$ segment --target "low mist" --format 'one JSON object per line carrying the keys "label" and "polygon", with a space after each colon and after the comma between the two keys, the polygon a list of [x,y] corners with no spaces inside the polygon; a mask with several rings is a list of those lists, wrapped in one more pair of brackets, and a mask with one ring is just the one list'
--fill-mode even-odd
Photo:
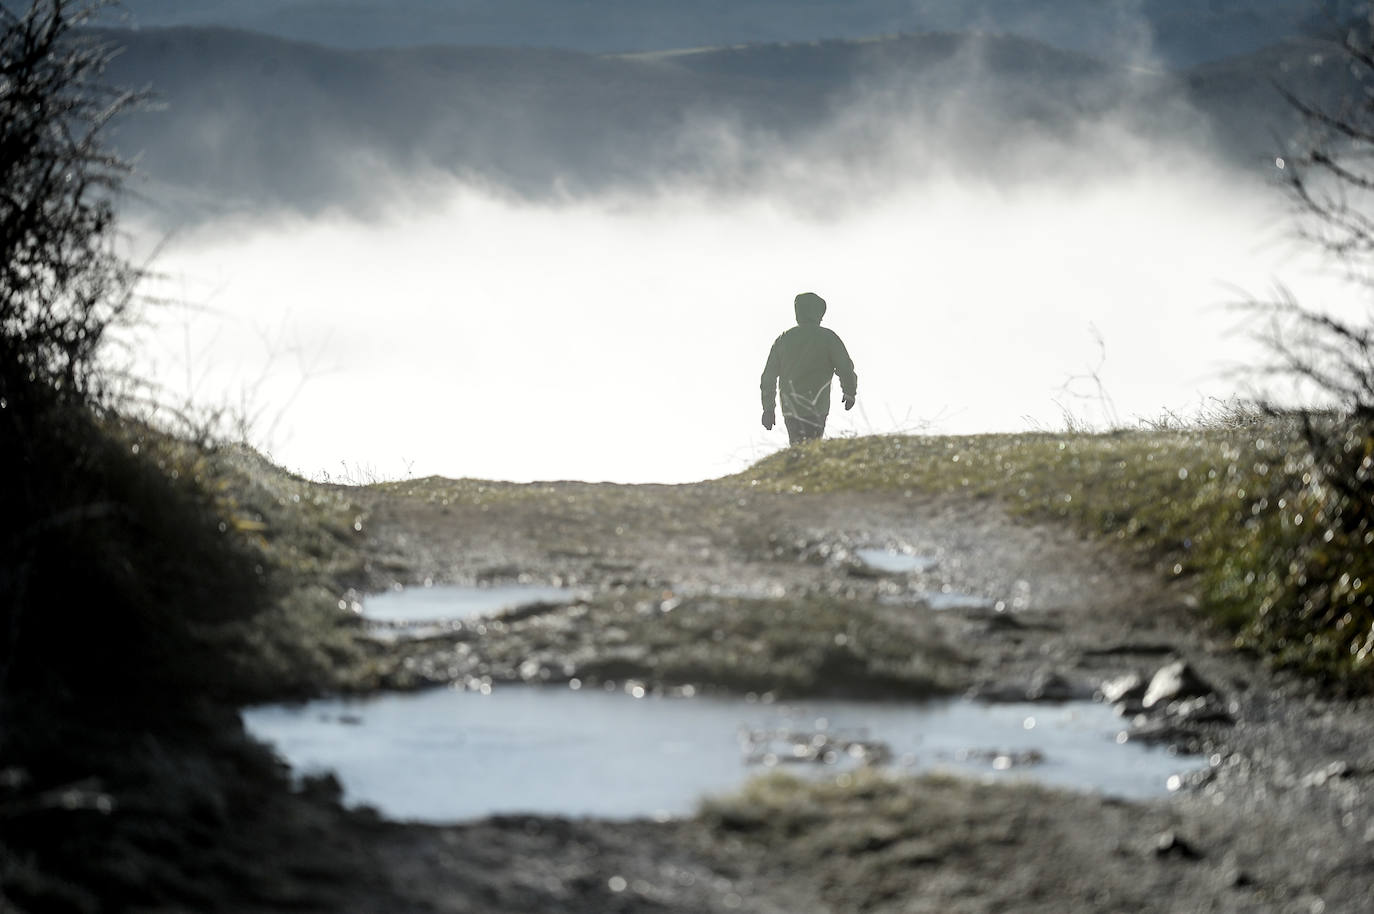
{"label": "low mist", "polygon": [[1061,184],[995,189],[952,181],[896,183],[888,194],[830,217],[763,194],[726,199],[681,193],[560,205],[515,203],[457,185],[434,190],[441,203],[412,218],[370,222],[325,218],[271,225],[210,226],[172,241],[159,260],[167,292],[197,308],[163,310],[146,345],[153,373],[169,392],[205,403],[233,403],[257,418],[254,431],[274,458],[309,475],[449,475],[521,480],[557,478],[628,481],[686,481],[733,472],[786,443],[784,433],[759,428],[758,378],[771,340],[792,323],[791,297],[815,290],[831,303],[826,323],[847,342],[861,377],[857,409],[833,412],[829,434],[917,431],[964,433],[1062,427],[1065,413],[1094,424],[1193,411],[1208,397],[1227,397],[1242,383],[1227,371],[1252,359],[1253,349],[1227,304],[1283,278],[1301,292],[1317,279],[1285,259],[1280,210],[1261,184],[1175,163],[1070,188]]}
{"label": "low mist", "polygon": [[[153,294],[182,304],[152,309],[133,351],[166,400],[227,409],[245,423],[250,441],[291,469],[353,481],[435,474],[514,480],[692,481],[737,471],[787,443],[785,431],[761,429],[758,381],[770,343],[792,323],[793,295],[814,290],[830,302],[825,323],[846,341],[860,376],[857,408],[832,410],[828,435],[904,432],[965,433],[1130,425],[1171,413],[1187,417],[1216,399],[1246,392],[1258,351],[1235,303],[1286,283],[1303,301],[1329,303],[1350,295],[1295,257],[1274,158],[1217,154],[1208,119],[1151,74],[1105,81],[1090,64],[1053,91],[1007,77],[973,54],[915,82],[868,78],[846,89],[824,120],[772,134],[741,118],[693,105],[670,132],[640,124],[613,148],[637,179],[532,196],[493,181],[323,144],[295,152],[336,170],[353,157],[351,184],[382,204],[203,217],[177,232],[148,227],[143,244],[162,242]],[[655,174],[651,150],[689,148],[693,169]],[[511,144],[508,157],[559,155],[542,140],[529,150]],[[472,124],[475,144],[503,135]]]}

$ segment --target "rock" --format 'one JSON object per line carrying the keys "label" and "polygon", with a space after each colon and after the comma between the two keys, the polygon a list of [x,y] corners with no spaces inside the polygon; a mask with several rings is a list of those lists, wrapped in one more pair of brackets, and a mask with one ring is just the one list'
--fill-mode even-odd
{"label": "rock", "polygon": [[1234,716],[1216,700],[1210,696],[1199,696],[1194,698],[1170,702],[1167,708],[1168,713],[1182,721],[1193,723],[1204,723],[1213,722],[1232,725],[1236,722]]}
{"label": "rock", "polygon": [[1129,718],[1133,718],[1144,713],[1144,707],[1139,699],[1117,702],[1114,706],[1115,712],[1120,716]]}
{"label": "rock", "polygon": [[1255,885],[1255,879],[1252,874],[1243,867],[1234,852],[1227,852],[1221,863],[1220,872],[1224,884],[1233,888],[1241,888]]}
{"label": "rock", "polygon": [[1008,703],[1021,702],[1026,700],[1027,689],[1025,685],[1012,682],[992,682],[984,681],[974,685],[966,693],[966,697],[970,699],[990,703]]}
{"label": "rock", "polygon": [[1181,859],[1194,860],[1202,858],[1203,854],[1185,840],[1178,836],[1171,828],[1156,837],[1155,854],[1160,857],[1176,857]]}
{"label": "rock", "polygon": [[1173,644],[1163,643],[1122,643],[1098,648],[1086,649],[1082,652],[1085,656],[1110,656],[1144,654],[1170,654],[1175,652],[1176,648]]}
{"label": "rock", "polygon": [[1161,704],[1180,699],[1214,694],[1215,689],[1198,675],[1188,663],[1180,660],[1160,668],[1151,679],[1142,701],[1143,708],[1149,709]]}
{"label": "rock", "polygon": [[1315,787],[1322,787],[1329,781],[1349,777],[1352,773],[1352,769],[1346,761],[1335,761],[1306,775],[1301,782],[1302,786]]}
{"label": "rock", "polygon": [[1203,736],[1200,732],[1173,720],[1154,720],[1147,718],[1137,718],[1127,732],[1129,739],[1155,745],[1166,745],[1181,752],[1195,754],[1200,751],[1204,743]]}
{"label": "rock", "polygon": [[1059,702],[1086,699],[1092,696],[1093,690],[1084,684],[1076,683],[1056,672],[1043,670],[1031,677],[1030,681],[983,681],[970,688],[965,694],[969,698],[990,703]]}
{"label": "rock", "polygon": [[474,576],[477,583],[491,583],[499,581],[519,581],[522,571],[521,567],[507,563],[484,567],[478,570]]}
{"label": "rock", "polygon": [[28,787],[32,779],[27,771],[23,768],[11,766],[0,769],[0,790],[11,791],[17,791]]}
{"label": "rock", "polygon": [[986,610],[979,614],[971,612],[969,616],[983,622],[989,631],[1002,630],[1020,630],[1025,629],[1026,625],[1004,610],[1000,611],[995,609]]}
{"label": "rock", "polygon": [[956,757],[962,761],[985,762],[996,770],[1003,770],[1040,765],[1045,762],[1045,755],[1035,748],[1018,752],[984,749],[961,750]]}
{"label": "rock", "polygon": [[823,732],[752,730],[742,735],[741,744],[745,764],[771,767],[782,764],[808,763],[830,765],[838,764],[843,760],[868,766],[880,766],[889,763],[893,757],[891,747],[884,742],[866,739],[849,739]]}
{"label": "rock", "polygon": [[1026,700],[1051,702],[1076,700],[1089,697],[1090,691],[1085,687],[1072,682],[1062,675],[1054,671],[1040,670],[1033,676],[1025,693]]}
{"label": "rock", "polygon": [[1140,674],[1132,672],[1104,682],[1099,688],[1099,692],[1105,702],[1112,704],[1124,702],[1135,702],[1143,698],[1146,692],[1147,684]]}
{"label": "rock", "polygon": [[330,804],[337,804],[343,796],[343,785],[334,772],[330,771],[324,773],[303,775],[298,782],[297,792],[304,797]]}

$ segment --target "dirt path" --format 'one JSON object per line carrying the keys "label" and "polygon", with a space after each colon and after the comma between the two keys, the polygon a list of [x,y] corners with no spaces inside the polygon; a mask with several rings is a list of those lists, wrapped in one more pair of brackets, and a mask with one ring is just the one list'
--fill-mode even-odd
{"label": "dirt path", "polygon": [[[357,838],[385,859],[396,880],[384,894],[359,898],[357,910],[529,911],[1328,911],[1374,911],[1374,714],[1369,703],[1321,699],[1297,679],[1271,674],[1197,620],[1186,582],[1169,582],[1168,570],[1134,567],[1107,543],[1085,541],[1064,529],[1016,523],[992,500],[881,495],[774,495],[723,484],[629,487],[567,483],[530,487],[425,480],[389,493],[364,493],[376,583],[527,581],[576,586],[597,595],[654,592],[669,598],[723,596],[762,599],[824,597],[881,608],[886,618],[958,647],[969,659],[969,687],[989,699],[1082,696],[1127,673],[1148,677],[1171,661],[1184,660],[1205,685],[1124,722],[1136,734],[1206,754],[1211,766],[1166,800],[1137,804],[1038,789],[918,780],[885,797],[907,811],[885,825],[883,798],[840,804],[819,823],[781,835],[768,824],[792,815],[785,805],[764,822],[741,823],[725,815],[664,824],[580,822],[521,818],[447,827],[368,824]],[[853,556],[861,547],[885,547],[934,559],[928,571],[875,575]],[[991,606],[933,611],[921,595],[946,590],[987,598]],[[879,828],[888,837],[849,848],[849,834]]]}

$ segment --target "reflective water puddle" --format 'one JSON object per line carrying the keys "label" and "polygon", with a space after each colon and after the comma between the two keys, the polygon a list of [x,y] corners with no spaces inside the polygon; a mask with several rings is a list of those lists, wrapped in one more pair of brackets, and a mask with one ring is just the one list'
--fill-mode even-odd
{"label": "reflective water puddle", "polygon": [[[868,567],[884,574],[921,574],[932,570],[939,564],[935,557],[918,555],[887,548],[860,548],[853,553]],[[936,611],[951,610],[984,609],[994,607],[995,601],[989,598],[945,589],[921,591],[913,595],[921,602]]]}
{"label": "reflective water puddle", "polygon": [[985,609],[996,607],[995,601],[989,598],[950,590],[943,591],[926,591],[921,593],[920,597],[931,609],[939,611],[952,610]]}
{"label": "reflective water puddle", "polygon": [[714,697],[635,697],[620,691],[510,685],[485,695],[446,688],[349,700],[334,699],[293,706],[263,706],[243,712],[249,731],[272,744],[298,772],[336,770],[349,803],[372,805],[387,817],[439,822],[516,812],[617,818],[690,815],[703,796],[737,789],[749,775],[777,766],[825,775],[868,762],[903,771],[949,770],[992,778],[1029,778],[1048,784],[1135,799],[1166,794],[1170,776],[1200,765],[1202,761],[1116,738],[1123,724],[1109,706],[1095,703],[987,705],[961,700],[912,705],[819,700],[783,705]]}
{"label": "reflective water puddle", "polygon": [[928,571],[937,566],[937,560],[929,556],[915,555],[891,549],[879,548],[862,548],[855,550],[855,555],[865,564],[878,571],[891,574],[918,573]]}
{"label": "reflective water puddle", "polygon": [[534,604],[565,604],[573,602],[580,595],[569,589],[535,585],[501,585],[476,587],[448,586],[419,587],[388,591],[366,597],[362,604],[361,616],[369,620],[391,623],[415,623],[453,621],[491,614]]}

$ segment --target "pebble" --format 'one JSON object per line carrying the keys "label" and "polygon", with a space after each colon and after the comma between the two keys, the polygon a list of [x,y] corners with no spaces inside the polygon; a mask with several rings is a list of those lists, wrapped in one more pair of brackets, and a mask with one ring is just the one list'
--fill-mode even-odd
{"label": "pebble", "polygon": [[1194,860],[1202,858],[1203,854],[1187,841],[1178,836],[1174,830],[1170,829],[1156,836],[1155,855],[1162,857],[1178,857],[1182,859]]}
{"label": "pebble", "polygon": [[1132,672],[1107,681],[1100,686],[1099,691],[1104,701],[1111,704],[1115,704],[1127,701],[1136,701],[1144,697],[1147,684],[1140,674]]}
{"label": "pebble", "polygon": [[1087,689],[1072,682],[1062,675],[1054,671],[1040,670],[1033,676],[1025,694],[1026,699],[1032,701],[1067,701],[1089,697]]}
{"label": "pebble", "polygon": [[1160,668],[1151,679],[1142,701],[1143,708],[1149,709],[1159,704],[1180,699],[1214,694],[1215,689],[1198,675],[1194,669],[1185,661],[1180,660]]}
{"label": "pebble", "polygon": [[1306,775],[1301,782],[1302,786],[1317,787],[1323,786],[1329,781],[1347,777],[1353,772],[1347,762],[1338,760],[1331,763]]}

